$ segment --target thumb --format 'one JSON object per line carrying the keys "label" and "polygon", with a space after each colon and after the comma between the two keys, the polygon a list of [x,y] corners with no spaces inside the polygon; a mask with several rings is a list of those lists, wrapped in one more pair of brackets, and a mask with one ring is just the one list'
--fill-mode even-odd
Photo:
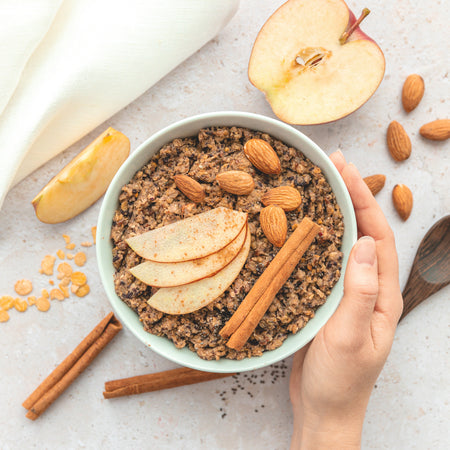
{"label": "thumb", "polygon": [[367,331],[370,324],[378,294],[378,270],[376,248],[376,244],[373,238],[368,236],[364,236],[358,240],[351,252],[348,262],[344,280],[344,295],[337,311],[338,319],[342,326],[348,331],[353,330],[357,333]]}

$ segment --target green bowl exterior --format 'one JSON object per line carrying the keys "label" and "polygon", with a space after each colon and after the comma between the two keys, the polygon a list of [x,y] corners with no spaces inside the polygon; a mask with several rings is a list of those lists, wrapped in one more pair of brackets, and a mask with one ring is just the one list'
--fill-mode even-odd
{"label": "green bowl exterior", "polygon": [[[155,352],[180,365],[203,371],[228,373],[254,370],[283,360],[310,342],[335,311],[343,295],[343,276],[350,251],[357,238],[357,229],[355,215],[350,196],[339,173],[328,157],[313,141],[291,126],[277,120],[260,115],[250,113],[229,111],[202,114],[185,119],[173,124],[154,134],[134,151],[117,172],[106,193],[102,204],[98,220],[96,247],[99,272],[108,298],[120,321],[140,340]],[[195,135],[202,128],[211,126],[239,126],[265,132],[299,150],[323,171],[335,194],[343,215],[345,228],[341,250],[344,254],[341,277],[332,290],[325,304],[318,308],[315,315],[302,330],[289,336],[279,348],[265,352],[262,356],[246,358],[241,361],[225,359],[211,361],[203,360],[194,352],[187,348],[177,349],[169,339],[153,335],[145,331],[136,313],[123,302],[116,294],[113,281],[112,246],[110,239],[110,232],[114,213],[118,204],[118,199],[122,186],[128,183],[137,171],[149,161],[163,145],[176,138]]]}

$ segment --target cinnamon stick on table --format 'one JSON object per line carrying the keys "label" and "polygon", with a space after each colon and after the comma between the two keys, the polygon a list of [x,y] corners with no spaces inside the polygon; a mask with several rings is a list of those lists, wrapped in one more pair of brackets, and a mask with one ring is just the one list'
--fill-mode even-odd
{"label": "cinnamon stick on table", "polygon": [[111,381],[105,383],[105,392],[103,392],[104,398],[109,399],[123,396],[132,395],[166,389],[203,382],[235,375],[232,373],[214,373],[199,371],[188,368],[179,368],[171,370],[145,375],[127,378]]}
{"label": "cinnamon stick on table", "polygon": [[30,411],[25,416],[32,420],[37,419],[88,366],[102,350],[114,337],[122,328],[121,324],[111,312],[91,331],[75,349],[38,387],[24,402],[23,406]]}
{"label": "cinnamon stick on table", "polygon": [[269,307],[278,292],[288,279],[321,228],[308,218],[304,218],[260,277],[226,325],[220,332],[220,335],[225,338],[231,337],[226,345],[238,351],[241,350],[260,321]]}

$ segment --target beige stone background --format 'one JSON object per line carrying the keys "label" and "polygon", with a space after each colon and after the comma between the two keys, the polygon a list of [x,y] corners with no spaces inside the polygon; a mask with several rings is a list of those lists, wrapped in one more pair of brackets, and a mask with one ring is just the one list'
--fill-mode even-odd
{"label": "beige stone background", "polygon": [[[291,360],[235,379],[225,379],[184,388],[107,401],[102,398],[103,383],[107,380],[174,368],[174,364],[155,354],[125,330],[115,339],[86,371],[37,422],[27,420],[21,403],[37,385],[78,343],[111,308],[101,285],[96,264],[95,248],[85,249],[89,260],[83,270],[87,273],[92,292],[86,297],[54,302],[46,314],[33,309],[21,314],[12,309],[10,322],[0,325],[0,449],[76,449],[81,448],[142,449],[286,449],[289,444],[292,422],[288,393],[288,377]],[[381,0],[362,3],[351,0],[350,5],[357,15],[364,5],[373,10],[362,28],[379,43],[385,54],[387,62],[385,79],[371,100],[351,116],[331,124],[298,128],[314,140],[329,154],[338,148],[367,175],[383,172],[387,177],[386,186],[377,198],[395,231],[401,266],[401,286],[405,283],[418,243],[431,225],[450,210],[449,183],[449,142],[431,143],[421,138],[418,131],[422,123],[449,115],[449,9],[446,1]],[[30,201],[46,182],[107,126],[113,126],[130,137],[132,150],[153,133],[165,126],[189,115],[216,110],[242,110],[274,116],[262,94],[248,82],[246,70],[251,48],[260,27],[282,1],[278,0],[243,0],[235,17],[219,35],[134,102],[11,190],[0,213],[0,295],[13,294],[14,281],[23,278],[33,279],[36,293],[49,284],[38,272],[42,257],[64,247],[63,233],[69,234],[76,245],[91,239],[90,228],[96,223],[101,201],[68,223],[51,226],[36,220]],[[450,441],[449,374],[449,290],[448,286],[411,313],[399,326],[391,354],[372,395],[363,430],[363,449],[446,449]],[[410,159],[402,163],[393,162],[387,151],[384,138],[387,126],[394,119],[401,122],[411,137],[413,148]],[[400,95],[403,81],[409,73],[421,73],[426,83],[425,95],[418,109],[408,115],[401,109]],[[395,183],[407,183],[414,194],[414,208],[408,221],[404,224],[394,211],[390,196]]]}

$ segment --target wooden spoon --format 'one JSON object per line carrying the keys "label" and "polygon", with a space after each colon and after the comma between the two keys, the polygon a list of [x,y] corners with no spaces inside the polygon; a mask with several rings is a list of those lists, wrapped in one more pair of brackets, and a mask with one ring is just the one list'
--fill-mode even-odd
{"label": "wooden spoon", "polygon": [[413,263],[409,277],[403,292],[404,309],[400,320],[404,318],[409,312],[431,295],[435,293],[450,283],[450,215],[447,215],[434,224],[424,237],[420,244]]}

